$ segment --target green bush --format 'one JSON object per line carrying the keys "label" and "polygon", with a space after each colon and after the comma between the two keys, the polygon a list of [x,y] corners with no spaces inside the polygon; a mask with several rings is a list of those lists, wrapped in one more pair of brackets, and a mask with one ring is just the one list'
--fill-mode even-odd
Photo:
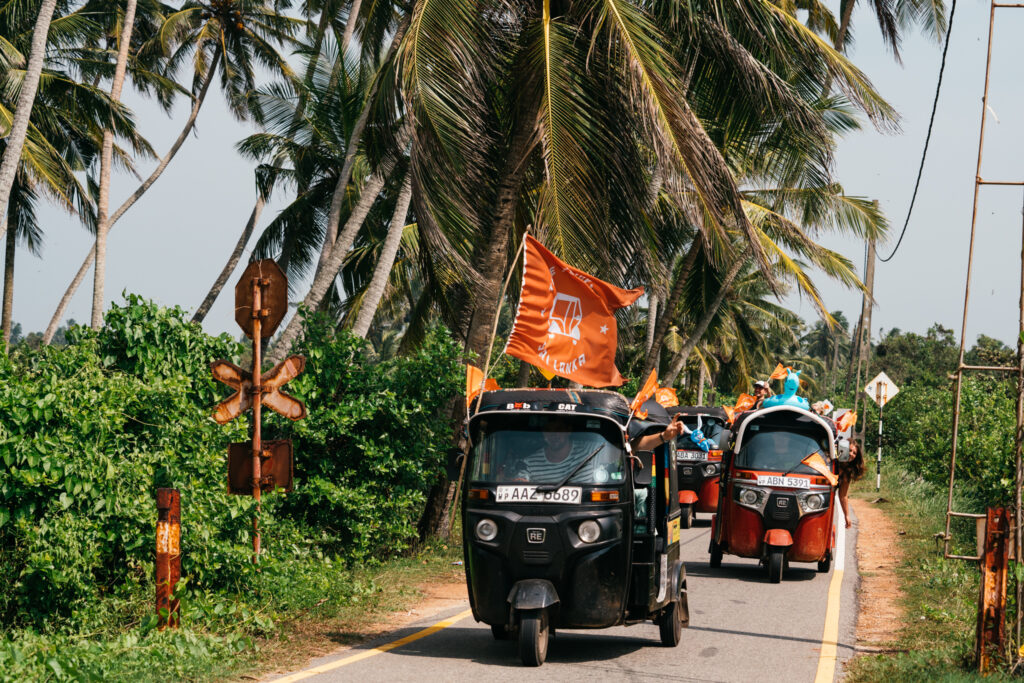
{"label": "green bush", "polygon": [[449,434],[446,406],[459,389],[460,368],[456,346],[439,328],[414,356],[375,363],[364,341],[333,332],[324,321],[311,323],[302,350],[309,358],[306,373],[288,389],[309,403],[309,418],[296,424],[271,419],[269,432],[296,439],[296,492],[264,495],[260,523],[266,552],[261,573],[254,572],[250,560],[252,499],[226,492],[226,444],[248,439],[245,418],[220,427],[210,419],[211,408],[230,391],[212,379],[208,364],[219,357],[238,359],[244,348],[226,335],[213,338],[188,321],[182,308],[165,309],[130,295],[125,306],[111,309],[101,330],[72,328],[66,348],[23,349],[0,359],[0,582],[0,628],[81,629],[108,618],[113,610],[130,624],[152,596],[155,511],[154,492],[159,486],[181,489],[183,574],[188,580],[186,595],[200,613],[225,598],[267,592],[266,576],[277,576],[286,587],[336,558],[340,563],[399,552],[411,543],[426,492],[439,474]]}

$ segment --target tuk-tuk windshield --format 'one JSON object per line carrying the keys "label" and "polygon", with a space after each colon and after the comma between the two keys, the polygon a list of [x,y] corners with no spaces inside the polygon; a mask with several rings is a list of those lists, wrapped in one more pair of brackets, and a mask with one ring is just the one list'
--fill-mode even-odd
{"label": "tuk-tuk windshield", "polygon": [[736,457],[736,466],[758,470],[811,474],[817,474],[815,470],[805,465],[800,464],[803,459],[815,453],[819,453],[826,464],[830,463],[829,444],[824,435],[817,437],[805,431],[794,431],[792,428],[753,424],[747,429],[742,446]]}
{"label": "tuk-tuk windshield", "polygon": [[683,416],[682,420],[688,429],[693,430],[700,428],[705,437],[714,441],[722,448],[726,445],[719,442],[719,437],[726,428],[725,422],[716,417],[708,416],[697,416]]}
{"label": "tuk-tuk windshield", "polygon": [[[602,484],[617,485],[625,481],[622,431],[610,421],[591,417],[542,414],[501,414],[479,419],[473,425],[472,441],[474,445],[470,467],[470,479],[479,482],[520,482],[532,484],[557,484],[579,466],[580,470],[566,483],[572,485]],[[589,462],[580,466],[590,456]]]}

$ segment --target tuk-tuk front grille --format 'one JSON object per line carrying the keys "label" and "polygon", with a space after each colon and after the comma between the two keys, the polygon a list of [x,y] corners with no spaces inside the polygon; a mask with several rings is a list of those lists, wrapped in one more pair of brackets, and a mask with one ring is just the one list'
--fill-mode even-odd
{"label": "tuk-tuk front grille", "polygon": [[547,551],[529,550],[524,550],[522,553],[522,557],[524,564],[549,564],[552,558],[551,553]]}
{"label": "tuk-tuk front grille", "polygon": [[798,514],[797,503],[795,496],[789,495],[772,495],[765,510],[766,516],[773,521],[783,522],[787,522],[797,518]]}

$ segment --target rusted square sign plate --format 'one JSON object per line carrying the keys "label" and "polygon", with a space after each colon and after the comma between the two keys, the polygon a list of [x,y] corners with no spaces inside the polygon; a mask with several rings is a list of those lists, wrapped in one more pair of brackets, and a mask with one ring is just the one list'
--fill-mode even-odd
{"label": "rusted square sign plate", "polygon": [[[291,440],[262,440],[263,453],[270,453],[270,457],[262,457],[261,462],[261,491],[267,491],[278,488],[291,492],[293,484],[293,454]],[[239,495],[252,495],[252,446],[251,442],[229,443],[228,462],[228,493]]]}

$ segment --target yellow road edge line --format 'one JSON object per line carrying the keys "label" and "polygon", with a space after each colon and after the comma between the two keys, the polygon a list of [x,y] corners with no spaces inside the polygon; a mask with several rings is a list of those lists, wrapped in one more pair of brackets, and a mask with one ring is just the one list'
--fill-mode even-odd
{"label": "yellow road edge line", "polygon": [[424,629],[402,638],[350,656],[292,674],[278,679],[274,679],[273,683],[289,683],[306,679],[394,649],[423,638],[451,626],[472,614],[472,610],[468,609],[454,616],[436,623]]}
{"label": "yellow road edge line", "polygon": [[815,683],[830,683],[834,680],[834,676],[837,657],[841,587],[844,574],[842,569],[836,568],[833,573],[830,584],[828,596],[828,602],[821,648]]}

